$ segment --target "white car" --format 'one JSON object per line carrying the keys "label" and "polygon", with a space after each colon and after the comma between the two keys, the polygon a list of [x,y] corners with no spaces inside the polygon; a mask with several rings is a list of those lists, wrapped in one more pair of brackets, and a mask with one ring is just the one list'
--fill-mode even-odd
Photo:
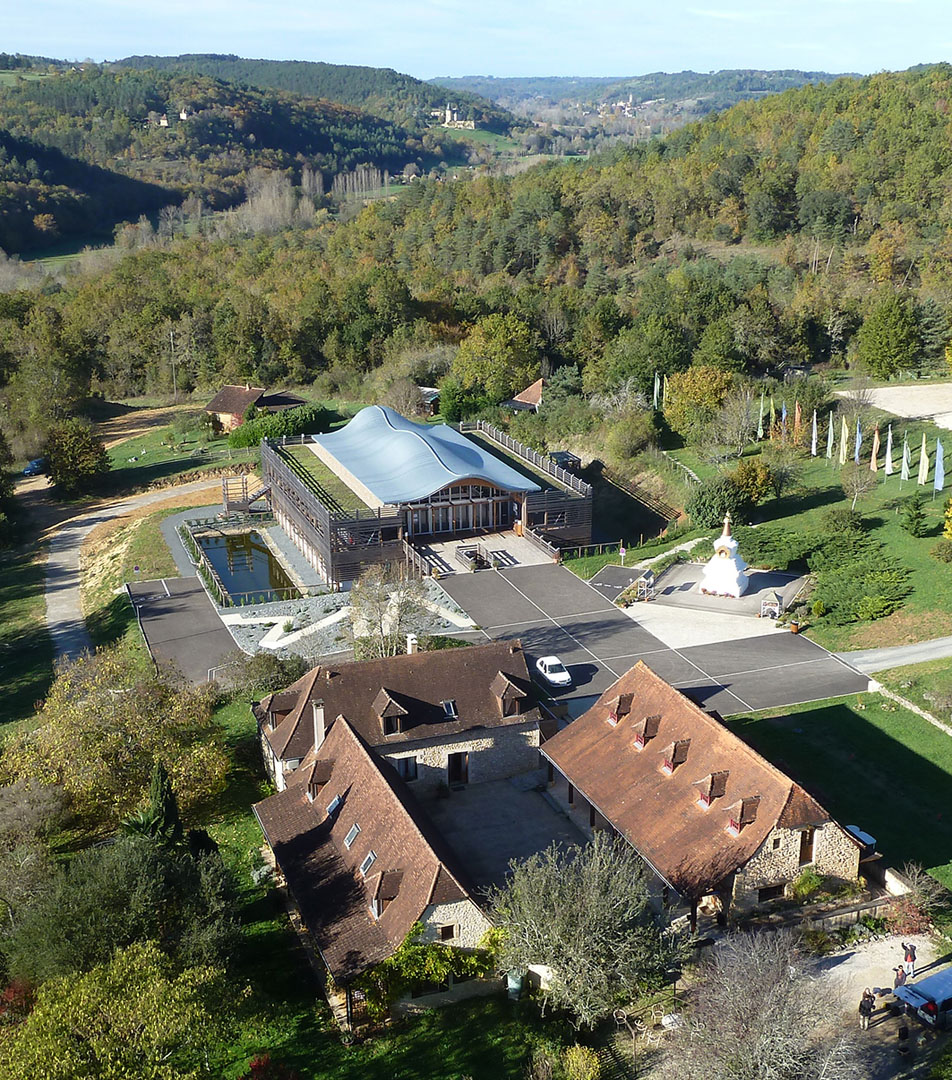
{"label": "white car", "polygon": [[542,679],[552,686],[562,688],[572,686],[572,678],[569,672],[557,656],[547,656],[539,659],[536,663],[536,669]]}

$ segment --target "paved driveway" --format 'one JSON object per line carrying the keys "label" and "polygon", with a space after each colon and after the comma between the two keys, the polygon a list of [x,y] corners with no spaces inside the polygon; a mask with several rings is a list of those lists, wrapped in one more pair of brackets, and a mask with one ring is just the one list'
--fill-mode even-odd
{"label": "paved driveway", "polygon": [[141,623],[146,642],[154,658],[159,664],[173,662],[191,683],[206,682],[209,670],[221,664],[224,657],[237,651],[236,643],[222,622],[198,578],[193,576],[188,578],[171,578],[130,584],[130,589]]}
{"label": "paved driveway", "polygon": [[[531,665],[540,655],[557,654],[571,669],[575,683],[570,691],[553,694],[565,702],[572,716],[580,715],[616,678],[640,659],[667,680],[707,708],[730,715],[867,690],[868,678],[805,637],[781,632],[769,637],[760,636],[674,649],[614,606],[606,596],[561,566],[549,565],[456,575],[442,579],[441,585],[481,628],[486,637],[497,639],[521,638]],[[682,618],[690,621],[693,612],[685,610]]]}

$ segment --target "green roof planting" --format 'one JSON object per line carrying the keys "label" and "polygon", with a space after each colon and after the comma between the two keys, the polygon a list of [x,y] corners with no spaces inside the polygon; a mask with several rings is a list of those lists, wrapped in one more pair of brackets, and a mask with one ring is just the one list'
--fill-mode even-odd
{"label": "green roof planting", "polygon": [[447,485],[468,481],[489,483],[505,490],[524,493],[542,490],[539,486],[447,425],[416,424],[387,407],[374,405],[361,410],[344,428],[332,433],[314,436],[315,441],[384,504],[395,505],[421,500]]}

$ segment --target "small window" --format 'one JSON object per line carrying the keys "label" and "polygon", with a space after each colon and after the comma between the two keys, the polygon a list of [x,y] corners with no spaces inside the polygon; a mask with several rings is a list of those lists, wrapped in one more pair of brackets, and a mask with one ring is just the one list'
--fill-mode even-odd
{"label": "small window", "polygon": [[377,857],[375,851],[370,851],[360,865],[359,870],[362,876],[365,876],[375,862]]}
{"label": "small window", "polygon": [[772,841],[772,850],[778,850],[781,846],[781,837],[774,837]]}
{"label": "small window", "polygon": [[379,920],[382,910],[380,899],[377,897],[373,897],[371,904],[371,912],[374,919]]}
{"label": "small window", "polygon": [[394,763],[398,775],[405,781],[412,781],[416,779],[418,774],[417,757],[404,757],[395,759]]}
{"label": "small window", "polygon": [[784,897],[785,888],[783,884],[779,885],[765,887],[758,890],[758,903],[764,903],[771,900]]}
{"label": "small window", "polygon": [[332,816],[340,806],[342,802],[342,799],[340,795],[336,795],[326,807],[326,812],[328,816]]}
{"label": "small window", "polygon": [[444,712],[444,717],[447,719],[457,719],[459,716],[456,699],[449,699],[441,702]]}
{"label": "small window", "polygon": [[345,836],[344,843],[345,848],[349,850],[359,834],[361,830],[358,824],[354,824]]}
{"label": "small window", "polygon": [[398,722],[396,717],[383,717],[383,731],[385,736],[389,736],[398,733],[399,729]]}
{"label": "small window", "polygon": [[449,941],[454,939],[457,935],[455,924],[448,924],[439,927],[439,936],[441,941]]}

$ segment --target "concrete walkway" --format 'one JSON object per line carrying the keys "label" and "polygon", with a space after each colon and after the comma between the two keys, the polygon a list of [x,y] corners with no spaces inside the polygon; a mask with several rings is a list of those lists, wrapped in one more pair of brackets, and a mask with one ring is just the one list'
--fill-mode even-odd
{"label": "concrete walkway", "polygon": [[952,657],[952,635],[910,645],[844,652],[833,654],[866,674],[912,664]]}
{"label": "concrete walkway", "polygon": [[203,480],[142,494],[100,505],[63,523],[49,540],[46,580],[46,622],[57,660],[73,659],[87,651],[92,651],[93,645],[86,628],[82,610],[80,590],[80,551],[83,542],[90,532],[99,525],[135,510],[162,502],[179,495],[220,488],[220,477],[213,480]]}

